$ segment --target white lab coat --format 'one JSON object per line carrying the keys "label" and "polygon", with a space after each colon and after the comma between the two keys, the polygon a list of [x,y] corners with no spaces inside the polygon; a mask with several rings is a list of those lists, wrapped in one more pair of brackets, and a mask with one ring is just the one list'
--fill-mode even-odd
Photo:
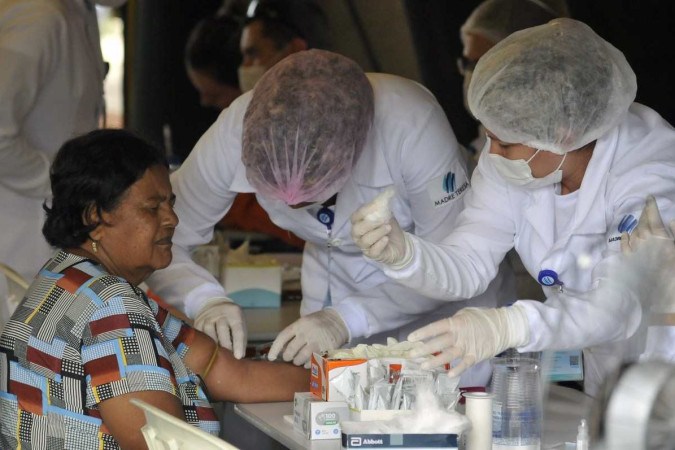
{"label": "white lab coat", "polygon": [[42,235],[41,229],[44,222],[43,202],[50,196],[49,177],[49,165],[60,146],[69,138],[96,128],[102,108],[102,85],[104,73],[95,8],[83,0],[24,0],[0,2],[0,231],[0,260],[10,265],[29,281],[47,260],[52,252]]}
{"label": "white lab coat", "polygon": [[[626,340],[639,326],[641,318],[639,303],[626,291],[607,296],[592,295],[600,282],[612,278],[611,264],[620,254],[620,238],[619,223],[629,214],[639,219],[647,194],[654,195],[666,222],[675,218],[675,130],[653,110],[634,103],[621,123],[598,140],[580,189],[572,195],[577,195],[571,226],[564,230],[556,230],[555,187],[551,186],[534,190],[516,187],[503,180],[487,157],[481,157],[472,179],[472,188],[457,227],[439,246],[414,237],[415,255],[410,266],[401,271],[385,270],[387,274],[405,285],[436,298],[451,298],[475,295],[485,289],[507,251],[514,246],[529,273],[536,278],[542,269],[555,270],[564,284],[562,292],[557,287],[544,288],[547,298],[546,303],[524,300],[516,302],[525,308],[530,324],[530,342],[519,351],[585,348],[585,390],[594,395],[602,380],[619,361],[616,356],[634,360],[637,356],[618,353],[628,348]],[[673,339],[668,358],[675,358],[675,334],[671,333]]]}
{"label": "white lab coat", "polygon": [[[306,210],[295,210],[280,202],[257,196],[259,202],[276,225],[289,230],[306,241],[301,275],[303,296],[300,314],[304,315],[323,309],[330,279],[331,304],[347,322],[353,343],[381,332],[399,338],[406,338],[407,330],[445,316],[466,305],[465,301],[449,304],[423,296],[387,278],[376,265],[365,260],[351,238],[350,214],[392,184],[397,192],[392,203],[395,216],[403,228],[429,241],[438,241],[449,233],[463,207],[463,199],[468,187],[466,172],[455,137],[442,110],[432,95],[417,83],[390,75],[369,74],[375,100],[375,117],[365,147],[352,175],[338,194],[329,251],[326,227]],[[186,313],[193,318],[204,300],[225,294],[221,285],[189,259],[189,248],[210,241],[214,224],[224,215],[238,192],[256,192],[247,180],[241,158],[241,140],[243,116],[252,94],[248,92],[235,101],[203,136],[180,169],[172,175],[172,186],[177,197],[176,210],[180,220],[174,239],[174,260],[168,268],[155,273],[147,282],[161,297],[178,306],[184,298]],[[508,286],[500,276],[486,293],[471,303],[486,306],[515,298],[512,280]],[[454,174],[454,183],[449,192],[443,192],[443,180],[447,173]],[[412,322],[417,322],[403,331],[398,329]]]}

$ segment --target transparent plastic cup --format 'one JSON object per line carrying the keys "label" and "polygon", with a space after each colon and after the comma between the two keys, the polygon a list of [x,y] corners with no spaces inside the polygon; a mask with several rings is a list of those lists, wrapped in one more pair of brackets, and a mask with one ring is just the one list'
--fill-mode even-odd
{"label": "transparent plastic cup", "polygon": [[542,398],[539,363],[536,359],[517,357],[492,358],[493,374],[489,391],[494,395],[492,410],[493,450],[539,450],[541,446],[542,414]]}

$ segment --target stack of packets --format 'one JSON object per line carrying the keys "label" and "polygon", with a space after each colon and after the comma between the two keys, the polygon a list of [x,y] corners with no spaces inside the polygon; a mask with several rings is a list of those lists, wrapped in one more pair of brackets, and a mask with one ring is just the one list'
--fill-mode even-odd
{"label": "stack of packets", "polygon": [[442,448],[448,450],[458,450],[463,435],[471,426],[467,417],[453,410],[448,410],[442,407],[436,394],[432,391],[431,386],[419,385],[416,391],[416,398],[413,410],[389,420],[357,421],[341,421],[341,449],[364,448],[386,448],[428,450]]}
{"label": "stack of packets", "polygon": [[352,349],[342,349],[324,354],[313,354],[311,363],[310,392],[326,401],[345,401],[350,408],[352,420],[364,421],[371,420],[387,420],[416,408],[417,393],[421,387],[430,391],[443,410],[453,411],[461,393],[458,388],[459,378],[449,378],[444,370],[423,370],[419,368],[423,359],[411,359],[406,356],[415,344],[408,342],[399,342],[389,337],[387,345],[359,345]]}

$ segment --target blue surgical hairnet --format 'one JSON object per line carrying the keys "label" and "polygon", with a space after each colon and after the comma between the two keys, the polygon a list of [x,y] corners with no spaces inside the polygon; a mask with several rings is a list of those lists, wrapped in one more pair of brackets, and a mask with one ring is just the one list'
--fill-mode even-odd
{"label": "blue surgical hairnet", "polygon": [[476,7],[460,29],[460,34],[463,40],[466,34],[476,34],[481,35],[494,43],[501,41],[513,32],[535,26],[544,24],[555,18],[569,16],[566,0],[486,0]]}
{"label": "blue surgical hairnet", "polygon": [[264,196],[275,198],[291,205],[307,202],[323,202],[338,192],[350,175],[363,149],[374,114],[373,90],[363,70],[352,60],[340,55],[322,50],[308,50],[290,55],[269,69],[256,85],[251,101],[244,116],[242,156],[249,182]]}
{"label": "blue surgical hairnet", "polygon": [[554,20],[546,24],[514,33],[489,50],[478,62],[469,87],[468,102],[473,115],[489,130],[504,142],[519,143],[560,154],[579,148],[597,139],[618,124],[635,98],[637,87],[635,75],[622,53],[595,33],[591,28],[579,21],[564,18]]}

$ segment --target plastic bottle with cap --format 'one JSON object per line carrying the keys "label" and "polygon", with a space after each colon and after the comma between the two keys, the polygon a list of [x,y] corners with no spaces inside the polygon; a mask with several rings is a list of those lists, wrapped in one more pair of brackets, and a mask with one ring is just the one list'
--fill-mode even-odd
{"label": "plastic bottle with cap", "polygon": [[581,419],[580,425],[578,427],[578,431],[576,441],[576,450],[589,450],[589,434],[588,427],[586,419]]}

